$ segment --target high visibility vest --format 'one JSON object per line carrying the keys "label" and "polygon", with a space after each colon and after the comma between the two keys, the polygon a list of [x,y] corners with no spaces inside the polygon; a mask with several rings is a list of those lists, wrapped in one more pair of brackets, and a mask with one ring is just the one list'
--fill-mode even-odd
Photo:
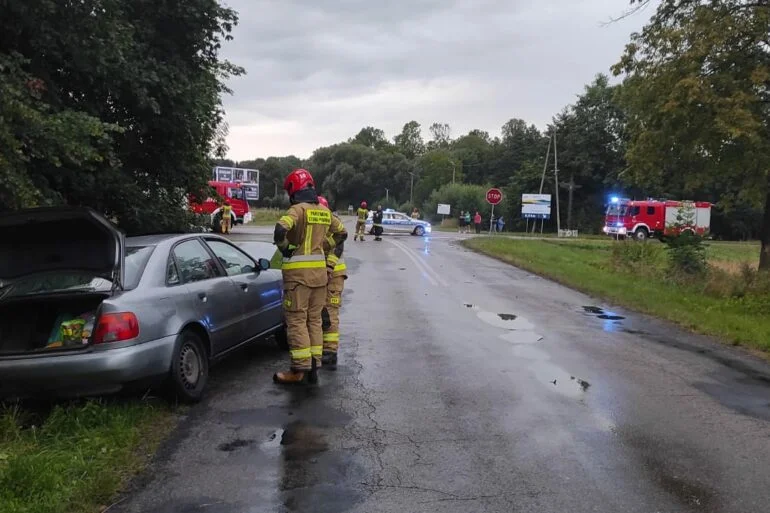
{"label": "high visibility vest", "polygon": [[357,212],[358,217],[358,221],[360,221],[365,222],[368,214],[368,210],[364,208],[359,208]]}
{"label": "high visibility vest", "polygon": [[227,219],[231,217],[232,213],[232,206],[228,205],[224,205],[222,208],[222,215],[224,219]]}

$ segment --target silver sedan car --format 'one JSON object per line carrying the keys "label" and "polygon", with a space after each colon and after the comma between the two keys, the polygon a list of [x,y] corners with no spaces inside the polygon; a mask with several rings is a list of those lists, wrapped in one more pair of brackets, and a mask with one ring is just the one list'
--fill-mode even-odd
{"label": "silver sedan car", "polygon": [[285,332],[282,305],[282,283],[280,271],[270,270],[268,259],[255,258],[222,237],[208,234],[181,234],[126,238],[107,220],[92,210],[77,208],[45,208],[0,215],[0,371],[0,396],[24,396],[39,392],[56,395],[77,395],[115,392],[127,386],[162,381],[176,398],[185,401],[199,401],[207,384],[209,365],[245,344],[272,336],[285,345]]}

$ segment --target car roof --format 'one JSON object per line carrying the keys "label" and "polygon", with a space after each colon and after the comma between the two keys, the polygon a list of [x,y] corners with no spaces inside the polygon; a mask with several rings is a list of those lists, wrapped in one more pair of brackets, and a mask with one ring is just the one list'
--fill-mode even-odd
{"label": "car roof", "polygon": [[178,239],[183,239],[197,236],[206,235],[201,233],[177,233],[173,234],[158,234],[142,236],[128,237],[126,239],[126,246],[130,247],[143,246],[156,246],[164,242],[173,242]]}

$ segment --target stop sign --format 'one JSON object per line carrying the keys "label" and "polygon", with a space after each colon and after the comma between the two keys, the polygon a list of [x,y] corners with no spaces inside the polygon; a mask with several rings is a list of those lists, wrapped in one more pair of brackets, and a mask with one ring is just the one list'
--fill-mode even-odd
{"label": "stop sign", "polygon": [[502,192],[496,188],[492,188],[487,191],[486,196],[486,201],[492,205],[498,205],[502,200]]}

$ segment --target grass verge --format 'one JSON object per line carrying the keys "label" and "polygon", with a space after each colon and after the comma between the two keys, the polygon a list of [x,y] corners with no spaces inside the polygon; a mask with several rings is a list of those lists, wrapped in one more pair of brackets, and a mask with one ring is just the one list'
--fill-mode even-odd
{"label": "grass verge", "polygon": [[708,245],[707,252],[713,267],[707,276],[690,283],[679,283],[670,279],[663,269],[666,262],[665,250],[662,244],[645,244],[643,252],[648,253],[638,260],[619,267],[616,263],[620,249],[642,246],[634,242],[622,247],[611,241],[512,240],[499,237],[479,237],[461,241],[464,246],[624,307],[671,321],[697,332],[719,337],[736,345],[742,345],[766,353],[770,352],[770,295],[766,289],[752,285],[741,286],[741,280],[757,279],[756,273],[733,274],[720,269],[723,262],[749,264],[759,258],[757,245],[713,243]]}
{"label": "grass verge", "polygon": [[90,513],[104,511],[130,478],[143,468],[173,426],[172,414],[167,404],[141,401],[94,400],[83,402],[61,404],[43,410],[13,405],[2,406],[0,410],[0,511],[7,513]]}
{"label": "grass verge", "polygon": [[249,224],[262,226],[267,225],[274,225],[286,210],[263,208],[251,209],[252,220]]}

